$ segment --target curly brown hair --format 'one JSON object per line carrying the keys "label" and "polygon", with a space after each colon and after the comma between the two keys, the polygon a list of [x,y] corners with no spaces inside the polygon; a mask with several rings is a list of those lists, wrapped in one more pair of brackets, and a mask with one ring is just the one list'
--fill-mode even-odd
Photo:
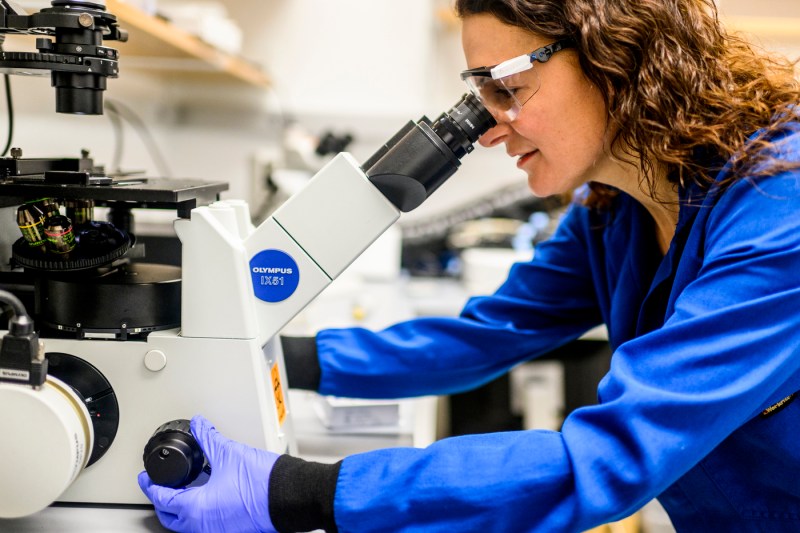
{"label": "curly brown hair", "polygon": [[[691,180],[708,189],[721,165],[731,159],[733,171],[728,183],[745,175],[758,176],[800,167],[800,163],[769,158],[770,140],[798,118],[796,105],[800,104],[800,85],[795,77],[796,62],[760,50],[740,36],[727,32],[720,24],[714,0],[454,0],[458,17],[487,13],[501,21],[555,40],[570,37],[575,41],[582,68],[587,78],[601,90],[607,104],[609,124],[618,127],[612,143],[614,155],[626,161],[625,155],[638,157],[643,190],[655,195],[655,166],[664,166],[672,183]],[[604,204],[614,192],[594,183],[591,203],[596,206]],[[758,131],[762,133],[749,143],[748,139]]]}

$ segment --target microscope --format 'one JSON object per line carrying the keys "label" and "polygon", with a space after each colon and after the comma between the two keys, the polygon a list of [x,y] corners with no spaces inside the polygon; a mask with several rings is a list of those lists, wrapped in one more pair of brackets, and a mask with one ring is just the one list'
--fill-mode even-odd
{"label": "microscope", "polygon": [[[182,475],[195,467],[197,452],[182,438],[189,430],[177,422],[202,412],[229,438],[279,453],[296,454],[291,408],[284,390],[288,387],[278,333],[404,212],[417,207],[456,171],[479,137],[496,122],[475,97],[469,94],[435,120],[410,121],[362,165],[347,153],[340,153],[258,227],[253,226],[245,201],[218,199],[226,183],[107,176],[85,155],[78,159],[0,158],[0,207],[17,207],[21,237],[13,243],[11,265],[0,274],[0,305],[11,308],[8,329],[0,335],[0,519],[32,515],[54,502],[98,504],[148,504],[135,479],[144,466]],[[126,39],[101,1],[53,0],[51,9],[25,16],[7,0],[0,0],[0,33],[30,33],[48,36],[37,39],[38,54],[1,53],[0,72],[51,71],[59,112],[101,114],[105,79],[117,77],[117,52],[102,45],[102,40]],[[181,243],[181,267],[139,262],[130,256],[136,242],[129,221],[131,208],[175,209],[174,228]],[[109,207],[113,222],[93,220],[93,206]]]}

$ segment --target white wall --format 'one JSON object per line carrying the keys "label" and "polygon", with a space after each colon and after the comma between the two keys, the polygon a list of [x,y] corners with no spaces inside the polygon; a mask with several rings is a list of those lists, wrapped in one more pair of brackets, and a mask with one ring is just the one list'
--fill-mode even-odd
{"label": "white wall", "polygon": [[227,3],[230,12],[242,25],[246,36],[244,54],[263,63],[275,82],[275,90],[289,111],[307,114],[376,115],[419,113],[427,105],[431,88],[427,80],[430,69],[433,34],[433,12],[430,0],[385,1],[363,0],[277,0],[249,1],[235,0]]}

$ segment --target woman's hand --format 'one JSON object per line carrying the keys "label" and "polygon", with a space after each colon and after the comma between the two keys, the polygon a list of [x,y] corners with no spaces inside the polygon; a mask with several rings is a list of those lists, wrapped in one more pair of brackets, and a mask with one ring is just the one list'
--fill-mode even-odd
{"label": "woman's hand", "polygon": [[270,475],[278,454],[255,448],[228,439],[218,432],[210,422],[201,416],[195,416],[191,421],[191,431],[205,454],[212,469],[208,482],[201,486],[179,489],[170,488],[154,484],[146,472],[141,472],[137,479],[143,492],[154,504],[158,518],[164,527],[177,532],[201,532],[216,533],[224,531],[277,533],[270,518],[268,491]]}

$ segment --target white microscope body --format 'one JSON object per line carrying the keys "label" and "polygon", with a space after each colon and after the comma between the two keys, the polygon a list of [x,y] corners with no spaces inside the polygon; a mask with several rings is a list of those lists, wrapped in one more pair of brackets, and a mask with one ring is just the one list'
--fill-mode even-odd
{"label": "white microscope body", "polygon": [[[110,394],[112,388],[118,404],[119,424],[112,442],[99,442],[83,403],[97,398],[78,398],[67,384],[50,377],[39,390],[13,383],[14,372],[6,372],[6,382],[0,382],[0,457],[17,459],[0,463],[0,519],[34,514],[54,501],[111,504],[149,504],[137,485],[137,474],[143,470],[143,448],[156,428],[169,421],[204,414],[229,438],[279,453],[296,453],[291,410],[286,392],[287,382],[278,332],[408,209],[418,205],[458,168],[460,158],[494,121],[471,96],[431,127],[429,122],[410,123],[362,168],[347,152],[338,155],[260,226],[254,228],[244,201],[219,201],[191,210],[190,217],[176,220],[175,229],[182,244],[181,328],[150,332],[145,339],[121,341],[93,338],[44,338],[46,354],[67,354],[93,366],[107,381],[110,389],[97,392],[98,396]],[[86,466],[92,447],[103,446],[104,454],[93,464]]]}
{"label": "white microscope body", "polygon": [[[182,244],[182,328],[150,333],[145,342],[83,339],[44,339],[45,351],[73,355],[93,365],[110,382],[119,405],[119,427],[113,443],[101,459],[82,471],[57,501],[120,504],[148,503],[135,480],[143,468],[141,451],[155,429],[165,422],[202,413],[230,438],[279,453],[296,454],[291,412],[285,388],[287,382],[277,333],[400,216],[400,211],[373,186],[351,156],[343,153],[336,157],[309,182],[307,186],[255,229],[251,224],[246,203],[225,200],[191,210],[191,219],[178,219],[174,225]],[[35,483],[25,483],[27,461],[17,461],[12,468],[23,482],[6,485],[11,493],[0,499],[0,516],[30,514],[51,503],[41,485],[64,484],[65,476],[51,481],[44,471]],[[38,440],[17,443],[13,437],[0,440],[0,456],[13,457],[21,452],[34,464],[52,453],[52,443]],[[27,412],[12,410],[16,425],[37,425],[36,417],[46,408],[34,404]],[[0,384],[0,397],[18,401],[17,385]],[[4,431],[9,431],[11,420],[5,420]]]}

